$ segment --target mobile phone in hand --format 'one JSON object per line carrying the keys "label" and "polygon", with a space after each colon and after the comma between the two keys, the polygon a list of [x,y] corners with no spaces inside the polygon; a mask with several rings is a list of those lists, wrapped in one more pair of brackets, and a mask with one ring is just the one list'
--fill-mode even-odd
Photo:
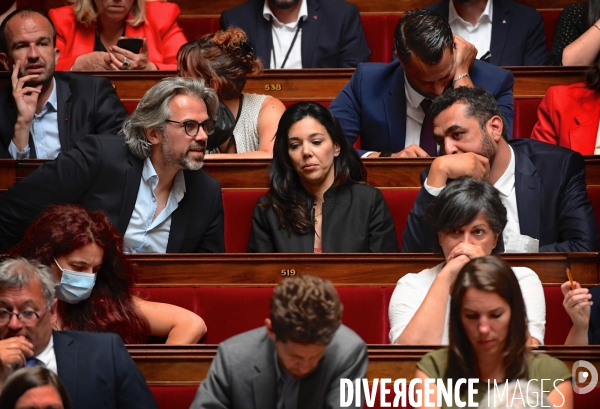
{"label": "mobile phone in hand", "polygon": [[120,37],[116,45],[119,47],[129,51],[138,55],[143,45],[143,38],[139,37]]}

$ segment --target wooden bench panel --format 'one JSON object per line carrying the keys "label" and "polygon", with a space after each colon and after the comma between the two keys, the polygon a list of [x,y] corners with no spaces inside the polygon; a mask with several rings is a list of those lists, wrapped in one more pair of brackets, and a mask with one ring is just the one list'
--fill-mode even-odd
{"label": "wooden bench panel", "polygon": [[[205,161],[203,169],[213,177],[219,180],[224,191],[242,189],[267,189],[269,184],[268,171],[270,160],[266,159],[212,159]],[[384,189],[420,188],[420,173],[431,165],[432,158],[398,159],[389,158],[385,159],[374,158],[363,160],[368,172],[367,181],[370,185]],[[26,160],[0,159],[0,192],[4,192],[14,184],[24,178],[47,160]],[[588,156],[584,158],[586,169],[586,182],[588,187],[600,187],[600,156]]]}
{"label": "wooden bench panel", "polygon": [[[304,69],[302,70],[265,70],[261,76],[248,78],[244,91],[250,93],[268,94],[285,101],[302,101],[307,100],[320,102],[333,100],[343,87],[349,81],[354,69]],[[563,85],[581,82],[585,67],[507,67],[514,73],[515,80],[514,92],[515,98],[542,98],[551,85]],[[135,72],[116,73],[84,72],[88,74],[108,78],[113,84],[117,93],[122,101],[139,101],[148,89],[164,78],[176,75],[175,71],[145,72]],[[0,87],[8,84],[10,80],[10,72],[0,72]]]}
{"label": "wooden bench panel", "polygon": [[[373,254],[363,253],[345,254],[281,253],[277,254],[172,254],[128,255],[129,259],[141,269],[137,283],[137,287],[165,287],[242,286],[274,286],[287,276],[298,274],[313,274],[332,281],[335,286],[386,287],[395,286],[398,280],[407,273],[415,273],[436,265],[444,260],[441,256],[433,254],[396,253],[392,254]],[[566,268],[570,266],[574,279],[586,286],[594,286],[600,283],[600,266],[598,253],[533,253],[529,254],[506,254],[502,257],[511,265],[529,267],[539,275],[543,284],[547,286],[560,286],[566,279]]]}
{"label": "wooden bench panel", "polygon": [[[128,350],[150,386],[172,386],[199,385],[205,378],[213,358],[216,354],[216,346],[209,346],[199,345],[178,347],[157,345],[127,345]],[[435,347],[416,347],[385,345],[368,345],[369,364],[366,375],[367,379],[382,378],[405,378],[409,380],[414,377],[416,365],[425,354],[437,348]],[[544,352],[561,360],[571,369],[576,360],[585,360],[591,363],[600,371],[600,346],[544,346],[538,352]]]}

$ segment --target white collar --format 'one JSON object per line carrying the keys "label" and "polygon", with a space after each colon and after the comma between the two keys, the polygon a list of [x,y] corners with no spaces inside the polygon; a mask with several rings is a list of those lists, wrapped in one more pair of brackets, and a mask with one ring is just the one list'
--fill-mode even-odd
{"label": "white collar", "polygon": [[286,24],[281,23],[275,16],[272,11],[268,3],[268,0],[265,1],[263,8],[263,17],[267,20],[272,21],[275,25],[280,27],[286,25],[295,28],[301,17],[304,21],[308,18],[307,4],[307,0],[302,0],[302,1],[298,16],[295,22],[290,23]]}
{"label": "white collar", "polygon": [[[48,367],[50,363],[52,357],[53,351],[53,334],[52,334],[47,345],[43,351],[34,358],[36,358],[44,364],[44,366]],[[50,314],[50,311],[46,312]]]}
{"label": "white collar", "polygon": [[503,174],[493,186],[504,196],[509,197],[511,192],[515,185],[515,157],[514,152],[511,146],[509,145],[511,156],[509,164],[507,168]]}
{"label": "white collar", "polygon": [[[186,190],[185,177],[184,179],[183,170],[179,170],[175,176],[172,188],[172,192],[173,192],[178,203],[182,199]],[[142,173],[142,178],[147,184],[151,178],[156,178],[156,184],[158,184],[159,178],[157,174],[150,158],[146,156],[144,163]]]}
{"label": "white collar", "polygon": [[408,106],[414,109],[419,108],[421,103],[426,97],[421,94],[416,90],[412,86],[409,82],[405,73],[404,77],[405,81],[405,87],[406,101]]}
{"label": "white collar", "polygon": [[[477,24],[479,24],[486,15],[490,23],[492,22],[493,12],[493,0],[488,0],[487,4],[483,12],[479,18]],[[450,0],[449,5],[449,13],[448,22],[450,25],[453,21],[458,19],[465,24],[471,24],[468,23],[458,15],[452,0]]]}

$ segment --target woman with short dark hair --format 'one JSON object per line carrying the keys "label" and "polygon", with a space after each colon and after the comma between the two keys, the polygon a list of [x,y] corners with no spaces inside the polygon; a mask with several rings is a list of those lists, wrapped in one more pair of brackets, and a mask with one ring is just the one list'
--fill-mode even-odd
{"label": "woman with short dark hair", "polygon": [[28,367],[22,368],[14,372],[7,380],[2,387],[0,397],[0,408],[5,409],[29,409],[33,407],[39,407],[57,409],[70,409],[71,407],[67,392],[57,375],[45,367]]}
{"label": "woman with short dark hair", "polygon": [[[407,274],[399,280],[390,301],[389,310],[390,328],[390,342],[399,344],[418,345],[445,345],[449,342],[448,321],[451,289],[458,273],[465,264],[473,259],[491,254],[496,248],[507,221],[507,214],[498,190],[488,183],[467,177],[463,177],[450,182],[430,204],[426,211],[426,219],[437,234],[445,262],[416,274]],[[532,344],[542,344],[545,328],[545,301],[542,285],[536,273],[529,268],[521,267],[513,267],[522,291],[526,294],[525,303],[527,307],[528,327]]]}
{"label": "woman with short dark hair", "polygon": [[[457,401],[454,386],[459,379],[478,379],[474,386],[477,390],[472,399],[480,404],[488,389],[489,382],[500,385],[500,394],[506,382],[520,380],[524,391],[530,383],[546,391],[550,390],[546,397],[555,407],[573,409],[573,392],[570,381],[571,373],[563,363],[557,359],[541,353],[532,353],[527,346],[527,314],[522,291],[523,287],[508,264],[496,256],[484,256],[470,261],[460,269],[451,292],[450,315],[450,340],[449,347],[429,353],[418,363],[415,377],[423,380],[416,388],[423,390],[422,385],[429,379],[454,380],[452,390],[453,402]],[[459,388],[461,400],[466,401],[467,382]],[[437,388],[435,384],[428,386],[435,391],[428,401],[437,402]],[[444,403],[443,408],[456,407]]]}
{"label": "woman with short dark hair", "polygon": [[366,170],[355,150],[350,147],[338,122],[328,109],[318,103],[302,102],[289,107],[280,119],[273,150],[273,160],[270,166],[270,189],[266,196],[261,198],[255,208],[252,220],[252,229],[248,247],[248,252],[398,252],[398,244],[393,219],[381,192],[365,183]]}

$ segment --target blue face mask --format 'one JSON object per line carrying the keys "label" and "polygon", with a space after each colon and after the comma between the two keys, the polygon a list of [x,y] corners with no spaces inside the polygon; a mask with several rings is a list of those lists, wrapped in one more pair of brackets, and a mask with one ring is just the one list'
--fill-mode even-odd
{"label": "blue face mask", "polygon": [[88,298],[89,298],[94,286],[96,278],[95,274],[86,273],[63,269],[54,258],[55,263],[62,272],[61,282],[55,285],[56,296],[58,299],[71,304],[75,304]]}

